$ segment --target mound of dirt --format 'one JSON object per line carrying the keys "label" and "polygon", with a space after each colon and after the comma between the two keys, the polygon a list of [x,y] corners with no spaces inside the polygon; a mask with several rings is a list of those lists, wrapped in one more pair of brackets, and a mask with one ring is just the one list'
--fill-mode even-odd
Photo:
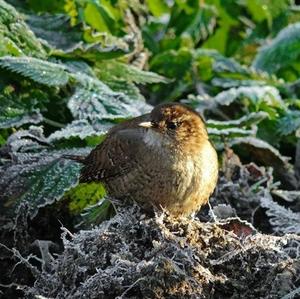
{"label": "mound of dirt", "polygon": [[33,287],[25,288],[26,296],[40,298],[112,298],[281,298],[289,293],[290,298],[299,291],[300,263],[299,255],[300,237],[293,234],[287,234],[281,237],[261,234],[255,231],[251,226],[237,219],[228,219],[223,222],[203,223],[196,219],[175,219],[164,213],[151,217],[146,215],[136,206],[119,207],[117,214],[111,219],[90,230],[83,230],[74,235],[65,230],[62,236],[65,250],[54,258],[44,249],[42,270],[34,269],[35,282]]}

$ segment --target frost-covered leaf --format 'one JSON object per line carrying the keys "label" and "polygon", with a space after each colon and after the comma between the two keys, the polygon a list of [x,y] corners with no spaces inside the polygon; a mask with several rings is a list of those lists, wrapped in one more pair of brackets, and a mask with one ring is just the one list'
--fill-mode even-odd
{"label": "frost-covered leaf", "polygon": [[42,115],[39,112],[39,111],[27,113],[26,111],[20,109],[14,108],[10,108],[12,109],[6,110],[3,115],[1,111],[0,120],[0,128],[5,128],[18,127],[28,123],[35,124],[36,124],[40,123],[43,119]]}
{"label": "frost-covered leaf", "polygon": [[155,73],[141,70],[131,65],[126,65],[126,64],[114,61],[102,61],[101,63],[97,63],[96,73],[101,80],[105,83],[113,90],[117,92],[121,92],[128,96],[131,100],[145,101],[145,100],[138,88],[135,84],[158,83],[167,83],[171,81]]}
{"label": "frost-covered leaf", "polygon": [[213,78],[211,82],[214,86],[221,87],[225,89],[226,89],[234,87],[247,86],[264,86],[265,84],[265,82],[256,80],[242,80],[227,78]]}
{"label": "frost-covered leaf", "polygon": [[32,124],[36,124],[42,121],[43,117],[42,116],[38,110],[28,111],[26,109],[6,106],[2,105],[4,106],[0,106],[0,128],[5,128],[18,127],[24,124],[30,123]]}
{"label": "frost-covered leaf", "polygon": [[205,49],[196,49],[195,52],[194,57],[195,59],[199,59],[203,57],[207,57],[211,58],[211,62],[212,66],[214,72],[219,73],[229,73],[248,74],[249,70],[245,67],[241,65],[235,60],[232,58],[228,58],[219,53],[219,52],[215,50]]}
{"label": "frost-covered leaf", "polygon": [[234,217],[236,216],[236,212],[234,208],[229,205],[223,204],[219,204],[215,206],[214,206],[212,210],[209,213],[211,216],[220,219],[224,219]]}
{"label": "frost-covered leaf", "polygon": [[289,158],[281,155],[280,152],[268,143],[262,140],[252,137],[246,137],[244,138],[238,138],[230,140],[230,144],[235,147],[242,156],[246,156],[251,157],[251,161],[258,162],[256,163],[260,164],[273,167],[275,171],[274,173],[282,182],[286,186],[290,188],[297,189],[298,183],[292,165],[288,162]]}
{"label": "frost-covered leaf", "polygon": [[77,87],[73,95],[68,102],[68,106],[74,118],[79,119],[88,119],[92,120],[97,119],[107,119],[124,118],[137,116],[150,110],[150,105],[147,104],[141,101],[134,101],[130,99],[123,93],[119,92],[115,92],[108,87],[107,85],[96,79],[82,75],[76,76],[77,80],[81,81],[82,85]]}
{"label": "frost-covered leaf", "polygon": [[59,64],[54,63],[30,57],[14,57],[6,56],[4,57],[0,57],[0,67],[11,71],[19,74],[36,82],[49,86],[59,86],[66,85],[69,79],[69,75],[66,71],[64,66]]}
{"label": "frost-covered leaf", "polygon": [[133,100],[138,101],[145,102],[145,98],[144,97],[141,93],[138,87],[133,83],[122,81],[122,79],[118,78],[114,79],[109,76],[106,78],[101,78],[105,84],[106,84],[114,91],[118,92],[122,92],[129,98]]}
{"label": "frost-covered leaf", "polygon": [[280,134],[281,135],[287,135],[292,133],[296,131],[300,128],[300,111],[288,111],[288,113],[280,119],[279,118],[278,125],[278,131]]}
{"label": "frost-covered leaf", "polygon": [[184,34],[189,34],[193,39],[195,43],[197,43],[201,40],[205,40],[206,39],[212,34],[213,34],[215,27],[217,23],[217,17],[218,13],[215,7],[216,6],[202,4],[200,8],[201,9],[195,10],[194,14],[188,18],[189,20],[189,24],[185,29],[183,33]]}
{"label": "frost-covered leaf", "polygon": [[252,125],[254,125],[258,123],[264,119],[268,117],[268,113],[261,111],[259,112],[254,112],[244,116],[239,119],[226,121],[221,121],[213,120],[211,119],[206,121],[207,126],[211,128],[218,128],[216,129],[228,128],[237,126],[240,127],[246,126],[248,127]]}
{"label": "frost-covered leaf", "polygon": [[26,154],[26,160],[24,156],[23,163],[7,165],[1,167],[0,174],[0,188],[2,196],[1,201],[1,209],[4,214],[10,214],[15,211],[21,202],[26,202],[30,207],[30,213],[31,217],[35,216],[39,208],[43,206],[48,205],[61,198],[65,192],[75,185],[78,181],[80,166],[78,163],[58,158],[66,152],[61,151],[53,153],[49,152],[44,152],[34,155]]}
{"label": "frost-covered leaf", "polygon": [[208,132],[210,136],[218,136],[231,138],[238,137],[252,136],[255,135],[256,131],[257,130],[249,130],[235,127],[230,127],[228,128],[208,128]]}
{"label": "frost-covered leaf", "polygon": [[153,72],[145,71],[138,68],[132,65],[128,65],[120,62],[112,61],[102,62],[97,64],[98,71],[100,79],[104,78],[119,79],[119,80],[131,83],[132,82],[141,84],[152,83],[169,83],[170,80]]}
{"label": "frost-covered leaf", "polygon": [[22,125],[27,123],[36,124],[42,121],[43,118],[40,112],[39,108],[36,107],[37,102],[33,94],[29,94],[25,93],[17,96],[15,90],[9,87],[4,92],[0,93],[0,128],[5,128],[18,127]]}
{"label": "frost-covered leaf", "polygon": [[79,120],[75,120],[64,128],[60,130],[56,131],[49,136],[48,139],[50,142],[62,139],[68,139],[72,137],[78,137],[81,139],[85,139],[86,137],[95,136],[106,134],[109,129],[113,126],[113,123],[107,121],[95,120],[92,122],[85,119],[81,119]]}
{"label": "frost-covered leaf", "polygon": [[291,233],[300,234],[300,213],[296,213],[287,208],[284,207],[273,201],[272,197],[267,194],[261,198],[261,206],[265,208],[267,216],[270,217],[270,222],[274,231],[278,233],[286,234]]}
{"label": "frost-covered leaf", "polygon": [[117,45],[103,47],[101,43],[86,44],[81,41],[72,47],[64,50],[65,51],[59,50],[55,50],[53,53],[58,56],[69,58],[83,58],[87,60],[93,61],[97,61],[107,59],[114,59],[127,54],[132,50],[128,45],[122,48]]}
{"label": "frost-covered leaf", "polygon": [[43,129],[40,127],[34,126],[30,126],[28,130],[20,130],[12,134],[8,137],[7,142],[0,150],[0,157],[4,157],[6,156],[10,158],[15,154],[19,152],[25,153],[28,152],[37,152],[50,146],[49,142],[47,140],[44,136]]}
{"label": "frost-covered leaf", "polygon": [[0,169],[0,191],[1,197],[0,204],[3,215],[13,216],[16,210],[20,204],[25,202],[29,207],[29,212],[31,217],[35,216],[39,208],[48,205],[61,198],[67,190],[76,185],[78,181],[80,169],[80,165],[73,161],[61,158],[65,154],[75,154],[86,155],[90,149],[64,150],[54,150],[41,139],[43,136],[38,135],[42,132],[34,131],[23,131],[21,136],[18,131],[16,136],[12,135],[5,146],[1,149],[2,155],[7,157],[2,162]]}
{"label": "frost-covered leaf", "polygon": [[300,23],[296,23],[290,25],[282,30],[271,43],[261,48],[253,62],[253,66],[258,69],[265,71],[269,73],[276,72],[281,68],[290,64],[298,59],[300,52]]}
{"label": "frost-covered leaf", "polygon": [[100,200],[95,204],[87,207],[85,209],[81,215],[83,219],[81,225],[88,226],[93,226],[99,224],[105,220],[106,220],[114,214],[114,210],[112,205],[110,201],[102,195]]}
{"label": "frost-covered leaf", "polygon": [[74,28],[70,27],[70,17],[63,14],[59,14],[55,15],[47,14],[36,15],[31,14],[25,16],[26,22],[34,32],[36,36],[43,40],[47,42],[49,46],[59,49],[68,49],[76,45],[80,41],[82,37],[82,33],[78,30],[78,26]]}
{"label": "frost-covered leaf", "polygon": [[284,107],[284,102],[283,102],[278,90],[276,88],[269,86],[257,86],[245,87],[241,86],[243,87],[234,88],[224,91],[218,94],[214,99],[218,105],[229,105],[235,101],[241,99],[249,99],[254,105],[258,106],[260,102],[265,102],[268,106],[280,108]]}
{"label": "frost-covered leaf", "polygon": [[[236,217],[231,217],[224,220],[221,220],[218,224],[218,226],[228,231],[232,231],[233,233],[239,237],[244,239],[249,236],[253,235],[257,233],[256,229],[254,228],[252,224],[235,216]],[[217,209],[217,212],[220,212],[221,205],[219,205],[219,209]],[[215,213],[215,208],[214,211]]]}
{"label": "frost-covered leaf", "polygon": [[288,202],[300,201],[300,191],[296,191],[280,190],[272,190],[272,194],[273,194],[283,199]]}

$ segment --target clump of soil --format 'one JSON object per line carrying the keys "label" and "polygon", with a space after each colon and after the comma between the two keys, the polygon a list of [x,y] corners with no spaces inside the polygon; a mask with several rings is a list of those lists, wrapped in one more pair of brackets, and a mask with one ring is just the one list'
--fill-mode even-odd
{"label": "clump of soil", "polygon": [[196,219],[176,219],[164,213],[151,217],[145,214],[136,206],[119,207],[117,214],[111,219],[90,230],[83,230],[74,235],[65,230],[62,236],[64,248],[63,252],[55,257],[44,254],[42,270],[33,270],[36,279],[34,286],[24,289],[28,298],[39,295],[48,298],[203,298],[280,298],[300,287],[300,262],[299,257],[300,237],[293,234],[287,234],[281,237],[261,234],[237,219],[226,220],[222,222],[204,223]]}

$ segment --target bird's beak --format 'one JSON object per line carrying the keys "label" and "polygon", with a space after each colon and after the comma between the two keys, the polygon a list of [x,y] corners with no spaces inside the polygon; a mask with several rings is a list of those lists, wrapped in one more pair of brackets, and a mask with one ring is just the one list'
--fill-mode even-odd
{"label": "bird's beak", "polygon": [[151,122],[150,121],[148,122],[142,122],[138,124],[138,126],[146,128],[151,128],[153,126]]}

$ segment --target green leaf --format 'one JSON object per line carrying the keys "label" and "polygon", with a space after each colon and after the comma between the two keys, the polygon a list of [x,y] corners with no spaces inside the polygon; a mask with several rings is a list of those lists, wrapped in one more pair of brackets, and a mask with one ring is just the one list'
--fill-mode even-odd
{"label": "green leaf", "polygon": [[63,5],[64,5],[63,1],[59,0],[42,0],[44,1],[36,0],[28,0],[27,2],[31,9],[32,9],[38,12],[43,12],[54,13],[59,11],[60,13],[63,9]]}
{"label": "green leaf", "polygon": [[84,10],[84,17],[85,21],[95,29],[96,29],[100,32],[109,32],[113,33],[114,31],[114,20],[108,9],[103,5],[97,1],[91,0],[86,6]]}
{"label": "green leaf", "polygon": [[279,0],[275,1],[269,0],[247,0],[246,2],[246,6],[252,17],[255,21],[260,22],[261,22],[266,19],[270,28],[272,25],[273,19],[277,17],[278,15],[287,10],[289,5],[289,1],[285,0]]}
{"label": "green leaf", "polygon": [[265,71],[269,73],[275,72],[284,67],[289,65],[293,62],[297,61],[300,54],[300,23],[296,23],[290,25],[279,32],[275,39],[269,44],[261,48],[257,54],[252,64],[256,68]]}
{"label": "green leaf", "polygon": [[62,86],[67,84],[69,80],[69,75],[64,66],[54,63],[45,61],[40,59],[29,57],[14,57],[6,56],[4,57],[0,57],[0,66],[2,69],[6,69],[19,74],[36,82],[42,84],[49,86]]}
{"label": "green leaf", "polygon": [[189,70],[192,64],[193,57],[191,51],[187,49],[183,48],[177,51],[172,50],[163,52],[157,55],[152,59],[151,64],[151,68],[152,70],[169,78],[181,78],[184,76],[185,72]]}
{"label": "green leaf", "polygon": [[64,198],[68,198],[69,204],[69,208],[72,213],[75,214],[81,213],[87,206],[93,205],[100,201],[105,195],[106,193],[103,185],[100,183],[92,182],[94,183],[90,183],[80,184],[73,188],[67,192],[65,194]]}
{"label": "green leaf", "polygon": [[0,56],[7,55],[19,56],[22,55],[28,55],[38,57],[45,57],[46,53],[42,46],[40,41],[37,39],[33,33],[25,23],[22,16],[16,11],[13,7],[2,0],[0,0]]}
{"label": "green leaf", "polygon": [[168,7],[165,1],[163,0],[147,0],[146,2],[150,11],[155,17],[159,17],[164,14],[168,13],[169,11]]}
{"label": "green leaf", "polygon": [[208,49],[196,49],[194,52],[194,59],[200,59],[198,58],[208,57],[212,59],[212,63],[213,71],[217,73],[235,73],[247,75],[250,71],[245,67],[241,65],[235,60],[233,58],[229,58],[224,56],[217,51],[216,50]]}

